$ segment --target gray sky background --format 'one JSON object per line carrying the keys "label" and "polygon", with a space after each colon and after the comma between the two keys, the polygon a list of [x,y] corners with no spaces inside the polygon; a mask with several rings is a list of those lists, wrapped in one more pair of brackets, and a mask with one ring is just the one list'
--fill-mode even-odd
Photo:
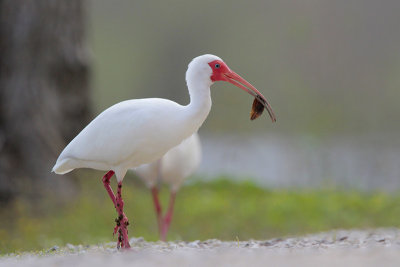
{"label": "gray sky background", "polygon": [[360,0],[346,1],[313,0],[297,1],[138,1],[120,0],[116,1],[96,0],[89,3],[90,20],[89,31],[94,63],[94,102],[97,112],[119,101],[132,98],[157,97],[168,98],[183,104],[189,102],[184,77],[187,65],[193,57],[206,53],[213,53],[223,58],[228,65],[254,85],[269,99],[279,119],[274,126],[266,115],[253,122],[249,121],[249,113],[253,99],[241,90],[229,84],[219,83],[212,87],[213,108],[201,131],[208,132],[250,132],[280,134],[328,135],[396,133],[400,128],[398,116],[400,112],[400,1],[387,1]]}

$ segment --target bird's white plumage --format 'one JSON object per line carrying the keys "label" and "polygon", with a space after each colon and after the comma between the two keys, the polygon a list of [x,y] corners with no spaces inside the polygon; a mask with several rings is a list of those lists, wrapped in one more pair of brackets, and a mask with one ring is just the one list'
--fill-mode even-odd
{"label": "bird's white plumage", "polygon": [[187,177],[194,173],[198,167],[201,161],[201,147],[199,138],[197,132],[183,141],[182,143],[168,151],[163,157],[151,163],[142,165],[134,169],[139,176],[146,184],[150,188],[156,185],[159,180],[169,185],[172,192],[176,192]]}
{"label": "bird's white plumage", "polygon": [[76,168],[91,168],[101,170],[114,170],[118,181],[122,180],[127,170],[143,164],[152,162],[161,157],[169,150],[197,131],[204,121],[211,109],[210,87],[212,83],[210,77],[212,70],[207,63],[221,58],[211,55],[203,55],[193,59],[189,65],[186,74],[186,79],[191,100],[189,105],[183,106],[169,100],[156,98],[130,100],[121,102],[107,109],[100,114],[90,123],[67,145],[58,158],[53,171],[59,174],[64,174]]}

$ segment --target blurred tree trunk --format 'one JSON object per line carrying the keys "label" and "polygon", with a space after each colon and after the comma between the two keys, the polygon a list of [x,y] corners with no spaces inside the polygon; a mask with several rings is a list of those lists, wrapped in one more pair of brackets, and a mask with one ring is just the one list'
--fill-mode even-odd
{"label": "blurred tree trunk", "polygon": [[59,195],[70,189],[74,181],[50,173],[57,156],[65,145],[82,129],[89,117],[89,72],[88,53],[85,40],[85,22],[84,3],[80,0],[57,1],[51,0],[0,0],[0,201],[5,203],[20,193],[32,197],[40,196],[44,191],[51,191]]}

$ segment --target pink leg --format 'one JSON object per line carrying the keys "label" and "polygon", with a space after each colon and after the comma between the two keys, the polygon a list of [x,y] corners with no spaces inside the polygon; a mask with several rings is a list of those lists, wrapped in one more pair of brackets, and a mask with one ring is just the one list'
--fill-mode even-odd
{"label": "pink leg", "polygon": [[[113,191],[110,185],[110,180],[113,175],[114,175],[114,171],[111,170],[105,174],[102,180],[103,182],[103,184],[113,203],[115,208],[117,209],[116,197],[115,196]],[[117,231],[119,226],[117,221],[118,219],[118,218],[116,219],[117,225],[114,229],[113,233],[114,235]]]}
{"label": "pink leg", "polygon": [[161,235],[162,227],[162,220],[163,222],[162,215],[162,210],[161,205],[159,199],[158,193],[158,188],[155,186],[154,185],[151,189],[153,200],[154,205],[157,218],[158,227],[159,231],[160,236]]}
{"label": "pink leg", "polygon": [[123,212],[124,202],[122,198],[122,181],[118,183],[118,188],[116,200],[116,203],[118,215],[117,221],[118,231],[119,236],[118,237],[118,241],[117,245],[119,248],[119,244],[121,244],[121,247],[126,249],[130,248],[127,226],[129,225],[129,223],[128,219]]}
{"label": "pink leg", "polygon": [[111,170],[105,174],[102,180],[105,188],[111,199],[112,200],[115,207],[116,209],[116,198],[110,185],[110,180],[113,175],[114,175],[114,171]]}
{"label": "pink leg", "polygon": [[171,192],[170,196],[170,200],[168,210],[166,215],[165,216],[164,221],[162,227],[161,235],[161,239],[162,241],[166,241],[166,237],[169,229],[172,218],[174,207],[175,200],[176,196],[176,192]]}
{"label": "pink leg", "polygon": [[114,230],[114,234],[118,232],[119,236],[118,237],[117,246],[119,249],[121,245],[121,247],[130,248],[129,241],[127,233],[127,227],[129,223],[127,218],[123,212],[123,202],[121,194],[122,182],[118,183],[117,198],[114,194],[112,189],[110,185],[110,178],[114,175],[114,171],[111,170],[105,174],[102,180],[105,187],[117,211],[118,215],[117,219],[115,220],[117,224]]}

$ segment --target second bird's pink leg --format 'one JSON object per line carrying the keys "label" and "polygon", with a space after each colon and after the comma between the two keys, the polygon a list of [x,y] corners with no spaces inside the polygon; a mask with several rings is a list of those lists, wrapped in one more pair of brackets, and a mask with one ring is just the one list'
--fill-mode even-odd
{"label": "second bird's pink leg", "polygon": [[161,205],[159,199],[159,192],[157,187],[155,186],[154,185],[151,189],[153,200],[155,210],[157,218],[159,233],[161,235],[163,221],[162,214],[162,210]]}
{"label": "second bird's pink leg", "polygon": [[131,248],[129,243],[127,227],[129,224],[128,220],[123,211],[123,207],[124,203],[122,199],[121,193],[122,187],[122,182],[118,183],[117,197],[115,196],[113,191],[110,185],[110,178],[114,175],[114,171],[111,170],[105,174],[102,180],[105,188],[110,197],[113,202],[115,208],[116,208],[118,215],[117,219],[115,220],[117,224],[114,230],[114,234],[118,232],[118,236],[117,247],[120,248],[120,246],[124,248]]}
{"label": "second bird's pink leg", "polygon": [[166,237],[172,220],[173,213],[175,200],[176,196],[176,192],[171,192],[170,197],[169,205],[168,210],[163,221],[161,233],[161,239],[162,241],[166,241]]}

